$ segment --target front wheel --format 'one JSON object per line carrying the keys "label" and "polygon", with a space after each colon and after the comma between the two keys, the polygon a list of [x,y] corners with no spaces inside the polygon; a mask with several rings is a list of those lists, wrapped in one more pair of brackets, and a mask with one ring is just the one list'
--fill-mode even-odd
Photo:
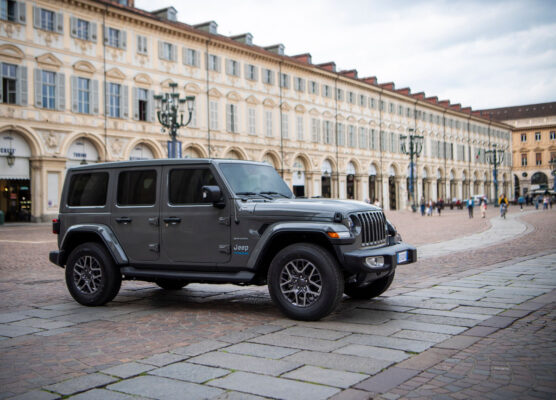
{"label": "front wheel", "polygon": [[385,292],[390,286],[393,281],[395,273],[392,273],[391,275],[384,277],[364,286],[359,286],[355,284],[347,284],[345,287],[345,294],[355,299],[363,299],[367,300],[378,296]]}
{"label": "front wheel", "polygon": [[69,255],[65,271],[66,283],[69,291],[72,296],[78,303],[88,306],[95,306],[102,305],[112,300],[120,290],[122,278],[121,273],[115,265],[112,258],[107,252],[104,247],[97,243],[89,242],[76,247]]}
{"label": "front wheel", "polygon": [[332,312],[338,305],[341,299],[344,287],[344,279],[336,261],[328,251],[319,246],[307,243],[291,245],[281,250],[274,258],[271,263],[268,274],[268,286],[271,297],[275,303],[286,316],[298,320],[319,320]]}

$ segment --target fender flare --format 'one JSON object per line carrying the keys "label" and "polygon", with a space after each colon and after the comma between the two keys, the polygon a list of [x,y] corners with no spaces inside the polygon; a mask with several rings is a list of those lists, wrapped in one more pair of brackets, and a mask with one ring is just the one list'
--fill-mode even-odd
{"label": "fender flare", "polygon": [[124,265],[129,263],[128,258],[119,242],[113,232],[108,226],[101,224],[80,224],[71,226],[66,232],[61,242],[60,247],[61,250],[65,250],[68,242],[73,235],[84,232],[96,234],[100,238],[108,250],[117,265]]}

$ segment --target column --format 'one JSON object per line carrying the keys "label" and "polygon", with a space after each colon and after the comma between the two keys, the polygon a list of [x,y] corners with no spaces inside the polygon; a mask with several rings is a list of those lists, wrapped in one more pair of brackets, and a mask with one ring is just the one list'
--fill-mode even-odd
{"label": "column", "polygon": [[395,177],[396,185],[396,192],[397,202],[396,200],[398,210],[402,210],[411,207],[411,203],[408,204],[407,197],[408,193],[408,189],[406,183],[406,177]]}
{"label": "column", "polygon": [[382,206],[384,210],[388,210],[390,209],[389,204],[389,190],[388,183],[389,185],[389,180],[386,176],[382,181],[382,186],[381,184],[382,190]]}

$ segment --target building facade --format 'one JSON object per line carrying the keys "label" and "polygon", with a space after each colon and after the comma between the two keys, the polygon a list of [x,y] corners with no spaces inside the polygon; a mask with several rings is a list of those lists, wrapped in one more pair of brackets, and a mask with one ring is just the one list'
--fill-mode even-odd
{"label": "building facade", "polygon": [[[511,146],[509,125],[487,119],[469,108],[395,87],[393,83],[379,84],[375,77],[359,78],[356,70],[337,71],[334,63],[313,64],[310,54],[286,56],[283,44],[265,47],[254,45],[250,33],[229,37],[218,34],[215,21],[193,26],[178,22],[173,7],[151,13],[118,2],[79,0],[0,0],[0,54],[2,87],[0,109],[0,206],[8,220],[47,220],[57,213],[66,168],[86,163],[167,157],[168,135],[157,121],[153,95],[169,91],[169,84],[176,83],[182,95],[195,95],[195,107],[190,125],[178,132],[183,157],[235,158],[269,162],[279,171],[297,196],[380,200],[385,209],[403,209],[419,199],[463,199],[478,193],[494,197],[493,174],[485,153],[493,144],[508,151]],[[424,138],[423,150],[412,167],[401,145],[411,130]],[[511,159],[507,156],[498,175],[499,186],[508,193],[511,185]]]}
{"label": "building facade", "polygon": [[548,190],[556,190],[555,176],[552,171],[556,170],[556,102],[482,110],[482,115],[505,123],[512,126],[512,140],[513,174],[515,197],[540,194]]}

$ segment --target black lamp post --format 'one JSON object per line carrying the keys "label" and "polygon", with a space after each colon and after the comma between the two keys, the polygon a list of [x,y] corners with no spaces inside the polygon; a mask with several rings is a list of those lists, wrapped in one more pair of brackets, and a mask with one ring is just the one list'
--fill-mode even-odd
{"label": "black lamp post", "polygon": [[[164,128],[161,130],[168,129],[171,140],[168,144],[168,158],[181,158],[181,148],[178,148],[178,143],[176,139],[177,135],[177,130],[181,127],[187,126],[191,122],[195,99],[195,96],[187,96],[184,98],[180,98],[180,94],[174,90],[178,87],[177,83],[170,83],[171,93],[166,93],[153,96],[156,103],[157,117],[158,120]],[[184,124],[184,112],[188,111],[188,119]]]}
{"label": "black lamp post", "polygon": [[[412,209],[415,212],[417,208],[415,196],[415,178],[416,162],[422,150],[424,137],[420,135],[414,135],[414,128],[409,128],[409,136],[401,135],[400,138],[402,140],[401,149],[402,153],[410,156],[410,173],[409,190],[411,195]],[[407,149],[406,142],[409,137],[409,149]],[[415,164],[414,161],[414,156],[415,158]]]}
{"label": "black lamp post", "polygon": [[498,166],[503,162],[504,158],[504,149],[497,149],[497,145],[494,143],[491,145],[492,149],[485,151],[485,153],[487,160],[493,167],[493,179],[495,191],[495,202],[498,198],[498,181],[497,177],[498,171]]}
{"label": "black lamp post", "polygon": [[556,158],[552,158],[554,159],[551,159],[550,163],[552,167],[551,176],[552,174],[553,180],[553,190],[556,191]]}

